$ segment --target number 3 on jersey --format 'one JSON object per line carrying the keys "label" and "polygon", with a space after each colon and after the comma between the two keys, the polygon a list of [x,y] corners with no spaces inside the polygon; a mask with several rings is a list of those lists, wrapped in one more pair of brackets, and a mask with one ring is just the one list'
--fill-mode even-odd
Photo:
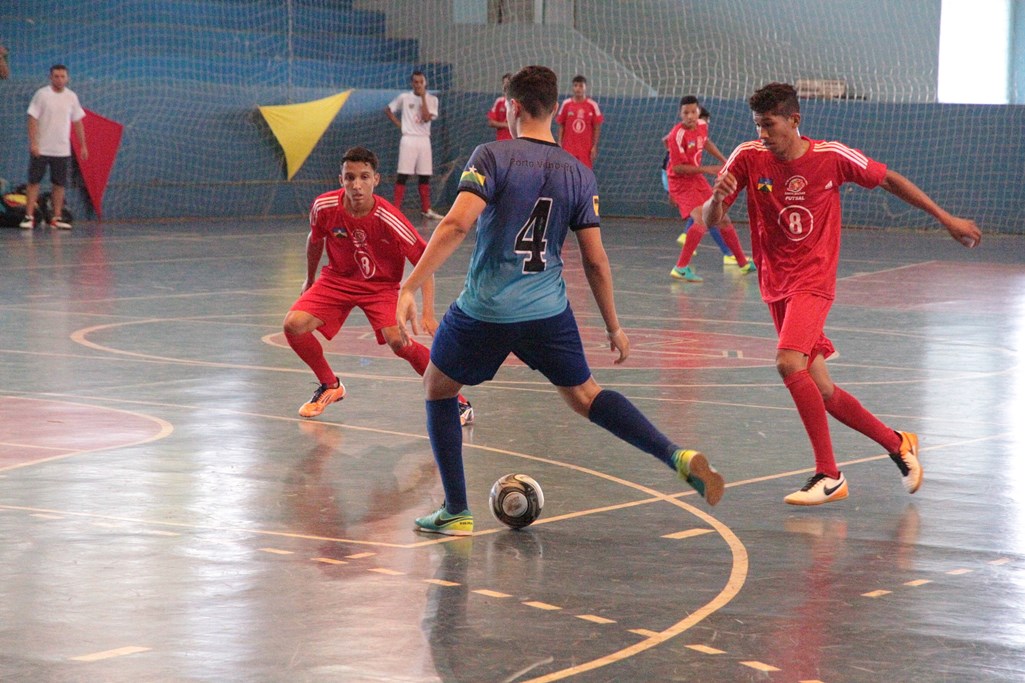
{"label": "number 3 on jersey", "polygon": [[536,202],[527,220],[517,233],[515,244],[515,253],[527,255],[522,266],[522,273],[542,272],[546,268],[546,233],[552,206],[552,198],[540,197]]}

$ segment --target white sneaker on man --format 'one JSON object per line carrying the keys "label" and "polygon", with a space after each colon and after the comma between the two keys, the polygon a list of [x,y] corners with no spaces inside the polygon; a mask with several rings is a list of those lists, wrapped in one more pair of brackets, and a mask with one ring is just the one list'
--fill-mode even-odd
{"label": "white sneaker on man", "polygon": [[26,215],[22,220],[19,225],[20,228],[25,229],[34,229],[34,217]]}
{"label": "white sneaker on man", "polygon": [[818,505],[848,498],[848,486],[842,471],[836,479],[827,476],[821,473],[814,474],[801,489],[785,497],[784,502],[788,504],[805,506]]}
{"label": "white sneaker on man", "polygon": [[51,219],[49,223],[50,227],[58,229],[68,230],[72,230],[72,225],[62,219],[63,218],[58,216]]}

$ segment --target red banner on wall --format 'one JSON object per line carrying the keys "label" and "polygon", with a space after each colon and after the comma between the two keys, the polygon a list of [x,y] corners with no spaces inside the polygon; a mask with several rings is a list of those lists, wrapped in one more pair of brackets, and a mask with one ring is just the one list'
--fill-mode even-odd
{"label": "red banner on wall", "polygon": [[102,220],[102,203],[109,176],[115,161],[123,130],[123,125],[86,109],[86,117],[82,120],[88,151],[88,158],[83,160],[77,135],[73,131],[71,136],[72,148],[93,207],[98,218]]}

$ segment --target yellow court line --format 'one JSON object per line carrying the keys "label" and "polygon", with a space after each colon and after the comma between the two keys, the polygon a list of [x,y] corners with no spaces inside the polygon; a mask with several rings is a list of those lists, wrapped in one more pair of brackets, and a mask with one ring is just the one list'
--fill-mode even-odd
{"label": "yellow court line", "polygon": [[[170,422],[157,417],[136,411],[107,407],[100,408],[93,404],[62,399],[58,402],[67,404],[114,412],[143,418],[156,423],[160,428],[156,434],[134,441],[103,446],[91,449],[78,449],[61,454],[0,467],[0,472],[5,472],[21,468],[55,461],[95,452],[102,452],[108,450],[133,447],[162,439],[174,432],[174,427]],[[44,399],[18,396],[16,400],[55,403],[54,399]]]}
{"label": "yellow court line", "polygon": [[677,540],[698,536],[714,532],[714,529],[696,528],[674,533],[663,535],[662,538]]}
{"label": "yellow court line", "polygon": [[149,651],[152,649],[148,647],[130,646],[99,652],[73,657],[69,658],[75,661],[92,662]]}
{"label": "yellow court line", "polygon": [[591,622],[604,625],[609,624],[618,623],[614,620],[602,617],[595,615],[585,614],[583,615],[576,615],[577,618]]}
{"label": "yellow court line", "polygon": [[685,646],[688,648],[705,654],[714,655],[725,654],[725,651],[705,645],[699,644],[691,644]]}

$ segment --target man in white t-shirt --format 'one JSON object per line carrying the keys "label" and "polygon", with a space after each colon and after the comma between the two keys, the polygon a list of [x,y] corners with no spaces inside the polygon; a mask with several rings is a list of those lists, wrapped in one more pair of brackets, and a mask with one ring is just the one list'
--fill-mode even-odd
{"label": "man in white t-shirt", "polygon": [[50,68],[50,84],[36,91],[28,108],[28,132],[30,152],[28,175],[26,215],[20,224],[20,228],[31,229],[35,227],[34,215],[38,199],[40,183],[48,167],[52,184],[53,213],[49,226],[61,229],[71,229],[71,225],[62,218],[64,197],[71,157],[70,133],[73,126],[80,143],[80,155],[83,160],[88,157],[84,128],[82,122],[86,114],[79,102],[77,95],[67,87],[69,81],[68,68],[60,63]]}
{"label": "man in white t-shirt", "polygon": [[400,143],[393,205],[401,209],[406,183],[410,175],[417,175],[422,216],[434,220],[439,220],[443,217],[431,208],[430,189],[430,179],[433,172],[432,153],[430,135],[431,121],[438,117],[438,98],[427,92],[425,75],[420,71],[414,71],[411,76],[412,91],[401,93],[391,101],[385,110],[387,116],[402,132]]}

